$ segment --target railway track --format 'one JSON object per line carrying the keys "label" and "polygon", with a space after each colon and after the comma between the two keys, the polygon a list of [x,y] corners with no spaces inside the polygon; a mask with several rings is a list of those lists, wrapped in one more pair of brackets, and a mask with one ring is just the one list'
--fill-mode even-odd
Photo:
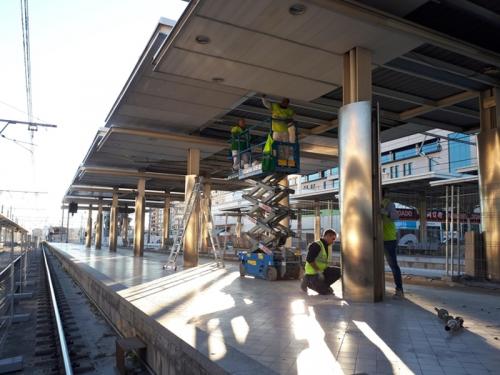
{"label": "railway track", "polygon": [[[10,373],[28,375],[63,374],[116,374],[116,341],[120,336],[118,330],[114,327],[73,278],[67,273],[57,257],[52,252],[45,243],[39,248],[29,250],[25,281],[17,283],[15,291],[22,298],[16,298],[13,302],[15,309],[13,323],[7,327],[0,345],[0,359],[11,359],[15,365],[8,364]],[[124,357],[126,374],[150,375],[152,372],[136,353],[130,352]],[[17,273],[14,280],[19,280]]]}
{"label": "railway track", "polygon": [[54,266],[54,259],[46,247],[42,246],[40,265],[38,298],[36,312],[35,363],[36,372],[42,374],[81,374],[94,371],[94,367],[76,320],[66,299],[65,293],[59,282],[58,275],[61,271]]}

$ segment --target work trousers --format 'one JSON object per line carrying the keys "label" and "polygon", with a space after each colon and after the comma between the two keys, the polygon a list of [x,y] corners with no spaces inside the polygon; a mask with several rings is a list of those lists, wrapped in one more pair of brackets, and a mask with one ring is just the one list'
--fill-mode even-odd
{"label": "work trousers", "polygon": [[385,257],[388,264],[391,269],[396,287],[396,289],[403,290],[401,271],[397,261],[396,248],[397,250],[397,240],[392,241],[384,241],[384,247]]}
{"label": "work trousers", "polygon": [[330,286],[341,277],[341,272],[340,267],[327,267],[323,272],[324,278],[322,281],[317,274],[313,275],[304,275],[304,282],[307,287],[315,291],[320,294],[331,294],[332,292]]}

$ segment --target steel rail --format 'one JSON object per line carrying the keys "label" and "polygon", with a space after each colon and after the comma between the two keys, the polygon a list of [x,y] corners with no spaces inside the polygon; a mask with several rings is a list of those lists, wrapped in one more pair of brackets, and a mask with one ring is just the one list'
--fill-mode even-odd
{"label": "steel rail", "polygon": [[68,349],[63,328],[58,306],[52,282],[52,280],[45,251],[45,247],[42,247],[42,249],[45,265],[47,279],[49,286],[50,293],[52,305],[54,312],[59,339],[61,352],[62,354],[64,365],[66,375],[73,375],[73,373]]}

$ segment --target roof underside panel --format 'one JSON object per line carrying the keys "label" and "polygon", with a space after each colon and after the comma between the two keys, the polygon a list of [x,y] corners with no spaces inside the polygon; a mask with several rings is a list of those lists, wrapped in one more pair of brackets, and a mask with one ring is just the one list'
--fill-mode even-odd
{"label": "roof underside panel", "polygon": [[473,110],[478,112],[479,114],[479,98],[474,98],[461,103],[458,106]]}
{"label": "roof underside panel", "polygon": [[[314,4],[309,4],[305,13],[298,18],[288,13],[293,1],[245,0],[228,2],[224,0],[205,0],[194,6],[193,14],[185,23],[182,30],[157,62],[157,71],[188,77],[210,82],[215,79],[223,85],[243,88],[255,92],[261,92],[308,101],[330,92],[341,83],[343,54],[354,46],[368,46],[374,53],[373,60],[378,63],[383,63],[421,44],[417,39],[403,34],[392,33],[384,29],[331,10],[326,3],[324,8]],[[355,32],[345,33],[346,28],[355,29]],[[200,36],[206,43],[199,43]]]}
{"label": "roof underside panel", "polygon": [[[323,2],[311,3],[307,4],[307,11],[299,17],[291,15],[288,9],[297,2],[290,0],[281,1],[269,0],[256,1],[252,0],[229,1],[223,0],[208,0],[203,2],[199,15],[206,18],[235,25],[244,29],[251,29],[258,33],[272,35],[285,41],[292,41],[298,44],[310,46],[319,49],[341,56],[355,46],[368,46],[375,53],[373,58],[376,63],[383,63],[392,59],[402,53],[415,47],[421,43],[417,39],[401,33],[397,34],[360,20],[335,11],[332,5]],[[341,75],[336,83],[340,84]],[[323,4],[326,6],[322,7],[315,4]]]}
{"label": "roof underside panel", "polygon": [[[482,17],[476,13],[470,12],[456,5],[454,1],[429,1],[405,17],[409,20],[460,39],[500,53],[500,43],[498,43],[498,35],[500,35],[500,24],[496,21]],[[490,1],[485,9],[488,10],[495,1]],[[496,20],[499,20],[497,15]]]}
{"label": "roof underside panel", "polygon": [[416,48],[414,51],[423,55],[438,59],[447,62],[451,64],[469,69],[479,73],[484,73],[487,68],[491,67],[491,64],[482,62],[439,47],[429,44],[425,44]]}
{"label": "roof underside panel", "polygon": [[462,92],[462,89],[452,87],[421,78],[415,77],[411,75],[392,70],[385,68],[378,68],[373,71],[373,84],[379,86],[429,99],[434,100],[439,100],[446,97]]}
{"label": "roof underside panel", "polygon": [[454,114],[447,111],[435,110],[419,117],[431,120],[438,121],[455,125],[466,128],[480,125],[479,124],[479,120],[475,120],[470,118]]}
{"label": "roof underside panel", "polygon": [[409,103],[399,100],[376,95],[373,96],[373,101],[374,103],[378,102],[380,104],[380,108],[387,111],[400,112],[413,108],[417,105],[410,103]]}
{"label": "roof underside panel", "polygon": [[[337,164],[335,121],[342,102],[343,55],[355,46],[362,46],[373,52],[373,101],[381,103],[382,140],[390,140],[439,127],[453,131],[472,130],[478,127],[478,99],[470,99],[439,110],[439,101],[468,90],[480,91],[490,86],[500,86],[498,71],[489,63],[491,56],[478,49],[478,60],[453,52],[453,40],[443,44],[433,37],[411,36],[410,28],[396,29],[387,15],[375,22],[370,16],[371,10],[357,8],[360,3],[322,0],[308,1],[306,12],[296,17],[288,11],[296,0],[200,0],[189,4],[187,10],[167,38],[167,29],[160,25],[150,40],[137,65],[110,113],[106,125],[110,130],[128,127],[142,131],[173,132],[200,138],[211,145],[197,144],[201,152],[200,171],[213,177],[224,178],[230,173],[231,163],[227,147],[231,127],[241,118],[246,118],[248,126],[256,126],[255,135],[266,135],[270,127],[270,111],[264,108],[259,93],[266,93],[271,101],[278,102],[288,96],[296,113],[295,121],[299,129],[328,128],[322,135],[321,144],[308,144],[308,151],[302,151],[301,164],[303,174],[324,170]],[[105,133],[101,131],[91,147],[84,166],[110,167],[173,174],[185,174],[187,162],[187,149],[193,146],[190,141],[175,141],[146,136]],[[410,19],[439,29],[428,9],[448,7],[452,2],[448,0],[439,6],[425,0],[409,0],[405,2],[390,2],[379,0],[364,0],[365,3],[403,17],[411,12]],[[119,177],[100,174],[78,173],[75,182],[90,185],[136,187],[138,177]],[[184,183],[148,179],[148,189],[169,189],[184,190]],[[464,31],[484,33],[481,25],[464,23]],[[444,19],[442,27],[446,29],[453,20],[440,17]],[[317,151],[327,145],[332,147],[326,153]],[[308,141],[300,139],[305,150]],[[473,0],[483,7],[483,0]],[[466,92],[461,98],[471,97]]]}

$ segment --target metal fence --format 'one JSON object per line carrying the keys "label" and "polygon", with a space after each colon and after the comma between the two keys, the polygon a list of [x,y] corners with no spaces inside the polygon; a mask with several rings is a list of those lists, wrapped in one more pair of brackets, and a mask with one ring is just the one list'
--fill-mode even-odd
{"label": "metal fence", "polygon": [[15,297],[17,293],[21,293],[25,290],[27,283],[27,279],[28,267],[32,259],[33,253],[33,244],[26,242],[21,242],[20,246],[16,249],[12,245],[11,252],[11,260],[0,272],[0,348],[2,348],[10,328],[16,317],[15,304]]}

